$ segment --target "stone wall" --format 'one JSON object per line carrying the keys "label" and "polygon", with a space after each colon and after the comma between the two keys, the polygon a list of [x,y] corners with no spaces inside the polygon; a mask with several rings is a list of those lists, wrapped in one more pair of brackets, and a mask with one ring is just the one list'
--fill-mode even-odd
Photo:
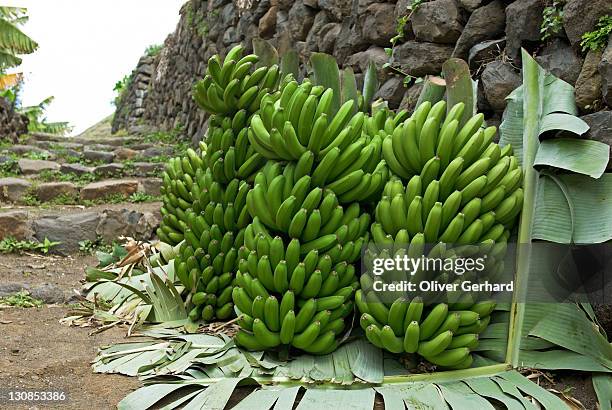
{"label": "stone wall", "polygon": [[27,133],[28,122],[28,118],[15,112],[14,108],[8,100],[0,97],[0,140],[7,139],[10,141],[16,142],[18,137]]}
{"label": "stone wall", "polygon": [[[176,31],[167,38],[164,49],[153,64],[154,70],[142,106],[128,103],[120,109],[118,117],[142,117],[142,121],[151,126],[167,130],[183,126],[187,138],[200,139],[205,129],[206,114],[193,103],[190,92],[194,82],[203,77],[208,58],[217,53],[224,54],[227,49],[241,41],[250,49],[252,37],[268,38],[281,52],[290,47],[297,49],[304,64],[312,52],[319,51],[334,54],[341,65],[353,67],[359,81],[369,60],[376,62],[382,86],[378,94],[390,102],[392,108],[403,107],[410,108],[418,96],[420,84],[404,87],[403,77],[382,66],[389,61],[402,72],[418,77],[439,74],[443,62],[451,56],[466,59],[479,83],[478,107],[493,122],[498,122],[505,106],[505,96],[520,83],[520,46],[533,53],[544,67],[576,87],[577,102],[582,114],[591,114],[586,119],[598,128],[593,132],[612,143],[610,113],[592,113],[612,106],[612,43],[605,51],[582,53],[579,45],[582,34],[593,29],[599,17],[612,13],[612,3],[608,0],[568,0],[565,5],[563,29],[545,42],[541,41],[540,27],[546,0],[433,0],[424,2],[410,17],[404,29],[404,36],[396,45],[391,59],[385,51],[396,32],[397,21],[408,14],[411,0],[386,1],[382,0],[242,0],[236,3],[226,0],[191,0],[183,6]],[[237,4],[245,5],[242,10]]]}
{"label": "stone wall", "polygon": [[140,126],[142,122],[142,117],[145,112],[144,108],[144,102],[148,94],[152,75],[158,60],[156,57],[144,55],[140,58],[135,70],[131,73],[131,80],[128,87],[122,95],[118,99],[115,112],[112,123],[112,132],[115,133],[122,128],[131,131]]}

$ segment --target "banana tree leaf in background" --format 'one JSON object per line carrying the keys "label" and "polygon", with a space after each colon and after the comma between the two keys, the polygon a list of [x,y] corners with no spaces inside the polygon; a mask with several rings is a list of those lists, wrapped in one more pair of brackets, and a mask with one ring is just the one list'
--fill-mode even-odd
{"label": "banana tree leaf in background", "polygon": [[374,61],[370,60],[368,64],[364,78],[363,90],[362,92],[363,98],[363,102],[362,111],[367,113],[370,109],[374,96],[380,86],[377,73],[377,69],[376,65]]}
{"label": "banana tree leaf in background", "polygon": [[353,115],[358,111],[359,99],[356,80],[355,75],[352,68],[348,67],[341,71],[341,80],[342,90],[341,88],[342,97],[341,101],[343,103],[349,100],[353,100],[355,103],[353,109]]}
{"label": "banana tree leaf in background", "polygon": [[592,379],[593,386],[600,405],[601,410],[612,410],[612,375],[603,373],[593,374]]}
{"label": "banana tree leaf in background", "polygon": [[612,174],[605,174],[597,180],[583,175],[568,174],[566,175],[557,175],[555,181],[548,177],[544,177],[540,180],[538,196],[538,204],[534,221],[533,238],[560,243],[568,243],[572,242],[582,244],[602,243],[612,239]]}
{"label": "banana tree leaf in background", "polygon": [[[291,410],[295,408],[305,410],[374,409],[375,393],[381,393],[386,409],[430,409],[435,410],[462,409],[494,409],[501,401],[509,410],[520,409],[536,410],[540,409],[553,410],[570,409],[561,399],[514,371],[507,371],[492,377],[469,378],[464,381],[440,383],[406,383],[386,384],[376,387],[354,385],[349,389],[339,389],[327,386],[297,386],[292,383],[270,386],[262,386],[254,391],[234,408],[240,410],[255,408],[263,410]],[[214,381],[187,377],[182,380],[145,386],[125,397],[119,404],[118,408],[125,410],[157,408],[172,409],[185,405],[189,409],[224,409],[238,385],[256,384],[255,380],[247,377],[223,378]],[[306,391],[296,404],[301,389]],[[178,390],[182,395],[180,399],[176,399]]]}
{"label": "banana tree leaf in background", "polygon": [[427,76],[423,82],[423,87],[420,94],[415,107],[418,107],[422,102],[429,101],[433,104],[432,105],[442,100],[446,91],[446,83],[444,79],[436,76]]}
{"label": "banana tree leaf in background", "polygon": [[327,88],[332,88],[334,92],[331,108],[333,116],[340,109],[342,94],[340,78],[340,71],[336,60],[333,56],[323,53],[311,53],[310,61],[314,75],[314,83],[318,85],[322,85]]}
{"label": "banana tree leaf in background", "polygon": [[[571,170],[600,175],[602,163],[607,163],[607,155],[602,148],[583,141],[540,142],[539,137],[542,132],[556,129],[578,133],[585,131],[579,119],[573,117],[576,113],[572,87],[544,71],[527,52],[523,51],[523,85],[508,96],[508,105],[500,131],[502,144],[512,143],[516,155],[520,155],[525,175],[524,181],[525,199],[520,225],[518,243],[528,244],[537,239],[558,243],[598,243],[612,238],[612,224],[606,220],[612,218],[612,178],[605,174],[599,179],[580,174],[556,175],[551,171],[540,174],[533,166],[539,160],[553,167],[560,162],[556,157],[572,149],[570,143],[577,142],[580,160],[564,165]],[[612,348],[593,322],[577,304],[516,303],[508,345],[511,361],[514,366],[532,366],[540,368],[558,368],[561,358],[569,368],[597,371],[610,371]],[[527,295],[531,276],[539,269],[547,267],[545,258],[540,255],[533,259],[530,247],[518,247],[515,300],[519,301]],[[593,156],[599,160],[595,168],[589,170],[583,162],[593,161]]]}
{"label": "banana tree leaf in background", "polygon": [[[576,134],[581,135],[588,130],[588,125],[582,120],[576,117],[577,109],[575,104],[574,91],[573,87],[569,84],[551,74],[546,74],[543,68],[538,65],[528,53],[523,53],[526,57],[528,64],[536,64],[538,76],[537,83],[537,97],[540,101],[539,105],[533,114],[537,123],[537,137],[548,131],[566,131]],[[513,91],[507,98],[507,107],[503,115],[503,121],[500,127],[500,146],[512,144],[515,155],[521,164],[523,159],[523,145],[525,90],[525,81],[524,84]]]}
{"label": "banana tree leaf in background", "polygon": [[259,58],[258,62],[256,63],[256,67],[262,67],[271,66],[275,64],[279,64],[279,56],[276,48],[271,45],[268,41],[260,38],[254,38],[252,42],[253,46],[253,51]]}
{"label": "banana tree leaf in background", "polygon": [[464,60],[456,58],[451,58],[443,64],[442,69],[446,83],[447,110],[449,110],[458,103],[463,102],[466,106],[459,124],[461,128],[472,116],[476,114],[476,96],[474,82],[471,77],[470,71],[468,65]]}
{"label": "banana tree leaf in background", "polygon": [[280,70],[283,76],[288,74],[292,74],[297,81],[299,74],[299,56],[296,50],[290,49],[284,53],[281,57]]}
{"label": "banana tree leaf in background", "polygon": [[557,139],[551,139],[541,142],[540,147],[537,153],[534,165],[541,165],[568,170],[575,173],[587,175],[593,178],[600,178],[605,171],[609,160],[609,155],[610,147],[606,144],[593,140],[579,139],[559,138]]}

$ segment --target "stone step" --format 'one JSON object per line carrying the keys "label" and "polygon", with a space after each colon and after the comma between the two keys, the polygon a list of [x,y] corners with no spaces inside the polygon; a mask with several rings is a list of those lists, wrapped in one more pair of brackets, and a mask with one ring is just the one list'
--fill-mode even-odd
{"label": "stone step", "polygon": [[[70,162],[54,161],[38,159],[20,158],[15,165],[5,165],[5,167],[12,168],[14,173],[31,176],[33,178],[44,172],[57,172],[63,174],[70,174],[81,175],[89,173],[103,177],[116,177],[125,176],[144,177],[161,175],[166,164],[162,162],[113,162],[114,157],[109,161],[97,166],[90,166],[75,162]],[[0,163],[10,164],[14,162],[13,158],[0,156]]]}
{"label": "stone step", "polygon": [[94,140],[90,138],[64,136],[42,133],[30,133],[28,140],[45,141],[67,143],[74,143],[86,145],[98,143],[116,147],[139,143],[143,142],[143,138],[134,136],[116,137],[117,136],[99,137]]}
{"label": "stone step", "polygon": [[64,201],[72,202],[87,201],[102,201],[121,196],[127,198],[136,193],[142,193],[154,197],[159,197],[162,183],[161,178],[115,179],[108,179],[87,184],[81,187],[71,182],[62,181],[58,182],[41,182],[18,178],[10,177],[8,178],[0,178],[0,204],[24,204],[33,199],[43,202],[49,202],[60,198]]}
{"label": "stone step", "polygon": [[140,240],[149,240],[153,238],[161,217],[159,210],[161,203],[155,203],[127,204],[110,204],[87,208],[80,206],[61,206],[48,209],[41,209],[30,207],[18,207],[7,210],[0,211],[0,240],[7,237],[13,237],[19,240],[35,240],[42,241],[46,238],[52,241],[62,242],[52,250],[64,254],[79,252],[79,242],[86,241],[96,242],[101,239],[107,243],[111,243],[121,236],[128,236]]}

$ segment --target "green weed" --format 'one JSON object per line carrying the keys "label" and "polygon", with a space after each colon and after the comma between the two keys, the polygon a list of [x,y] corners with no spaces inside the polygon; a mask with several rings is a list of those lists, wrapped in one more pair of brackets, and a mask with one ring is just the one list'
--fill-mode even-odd
{"label": "green weed", "polygon": [[0,297],[0,305],[15,307],[24,308],[34,308],[32,307],[41,308],[45,303],[41,300],[33,298],[27,291],[22,291],[15,294],[4,297]]}
{"label": "green weed", "polygon": [[33,251],[42,253],[46,254],[54,247],[60,244],[61,242],[49,241],[46,237],[43,242],[32,241],[26,240],[17,240],[12,237],[6,237],[0,241],[0,253],[8,253],[28,251]]}
{"label": "green weed", "polygon": [[612,16],[606,15],[600,18],[593,31],[587,32],[583,34],[581,43],[582,51],[585,52],[590,50],[595,51],[602,50],[606,47],[610,33],[612,32]]}

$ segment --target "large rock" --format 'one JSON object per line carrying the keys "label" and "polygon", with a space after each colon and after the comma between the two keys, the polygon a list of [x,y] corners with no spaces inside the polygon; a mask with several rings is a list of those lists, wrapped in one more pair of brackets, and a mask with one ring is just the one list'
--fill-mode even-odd
{"label": "large rock", "polygon": [[108,164],[102,165],[95,167],[94,172],[95,174],[108,177],[118,176],[123,175],[125,168],[123,164],[119,163],[112,163]]}
{"label": "large rock", "polygon": [[493,110],[498,111],[503,111],[506,106],[505,98],[516,88],[521,85],[521,77],[514,69],[510,63],[500,61],[496,61],[487,65],[483,71],[481,77],[482,86],[488,103]]}
{"label": "large rock", "polygon": [[336,39],[340,33],[341,29],[341,24],[337,23],[329,23],[322,27],[319,33],[320,35],[320,39],[318,43],[318,51],[326,53],[332,53],[336,42]]}
{"label": "large rock", "polygon": [[274,34],[276,28],[278,8],[277,6],[271,6],[268,10],[264,15],[259,21],[258,28],[260,37],[265,38],[271,38]]}
{"label": "large rock", "polygon": [[28,223],[28,212],[15,210],[15,211],[0,212],[0,240],[1,240],[7,237],[12,237],[18,240],[23,240],[31,237],[32,232]]}
{"label": "large rock", "polygon": [[128,196],[138,191],[139,185],[138,181],[134,180],[105,180],[107,181],[102,181],[91,183],[82,188],[80,194],[81,199],[90,200],[102,199],[112,195],[119,195]]}
{"label": "large rock", "polygon": [[70,198],[74,198],[78,195],[78,191],[77,186],[70,182],[50,182],[48,183],[43,183],[36,186],[35,191],[36,196],[39,201],[49,201],[53,199],[61,196]]}
{"label": "large rock", "polygon": [[405,109],[407,112],[412,113],[416,107],[417,102],[420,95],[422,91],[423,86],[423,82],[419,82],[421,83],[414,84],[408,88],[404,95],[399,108],[401,110]]}
{"label": "large rock", "polygon": [[[326,11],[320,11],[315,15],[312,26],[306,38],[306,48],[312,52],[317,51],[321,51],[321,44],[325,35],[326,31],[325,27],[331,21]],[[335,44],[335,38],[330,49],[333,50],[333,44]],[[335,24],[340,28],[340,23],[330,23]]]}
{"label": "large rock", "polygon": [[403,97],[406,90],[403,83],[403,79],[399,77],[396,76],[392,77],[383,84],[375,95],[375,98],[381,98],[389,103],[389,108],[394,109],[399,107]]}
{"label": "large rock", "polygon": [[65,292],[62,288],[57,285],[48,283],[43,283],[45,284],[38,285],[29,289],[29,292],[32,298],[40,300],[47,304],[61,304],[66,302],[69,298],[69,292]]}
{"label": "large rock", "polygon": [[27,175],[37,174],[44,171],[57,171],[60,169],[60,165],[56,162],[44,160],[34,160],[25,158],[21,158],[18,162],[18,166],[22,174]]}
{"label": "large rock", "polygon": [[499,57],[505,48],[506,41],[505,38],[498,40],[491,40],[476,44],[470,50],[468,58],[468,63],[471,69],[478,69],[480,66],[495,60]]}
{"label": "large rock", "polygon": [[141,180],[141,184],[143,188],[144,193],[152,196],[157,197],[161,195],[161,189],[163,182],[161,178],[146,178]]}
{"label": "large rock", "polygon": [[496,0],[491,3],[475,10],[471,15],[455,46],[453,53],[453,57],[466,59],[471,48],[475,45],[485,40],[494,39],[503,34],[505,26],[505,21],[504,6],[500,0]]}
{"label": "large rock", "polygon": [[601,99],[602,93],[602,83],[601,76],[598,70],[598,66],[601,60],[602,55],[602,51],[589,51],[586,56],[575,86],[575,97],[577,106],[582,110],[586,110],[593,106],[593,103]]}
{"label": "large rock", "polygon": [[394,53],[394,60],[400,65],[402,70],[408,74],[419,77],[429,74],[436,75],[440,73],[444,62],[451,57],[453,49],[453,45],[445,45],[432,43],[428,43],[412,41],[409,41],[395,48]]}
{"label": "large rock", "polygon": [[94,162],[100,162],[109,163],[113,162],[115,156],[112,152],[108,152],[91,150],[84,150],[83,156],[86,160]]}
{"label": "large rock", "polygon": [[468,12],[472,12],[478,8],[483,2],[483,0],[458,0],[460,7],[468,11]]}
{"label": "large rock", "polygon": [[389,45],[389,41],[396,33],[396,22],[388,17],[394,14],[395,5],[386,3],[374,3],[369,6],[366,11],[365,18],[362,31],[364,39],[370,43],[385,47]]}
{"label": "large rock", "polygon": [[507,44],[506,51],[511,58],[518,58],[520,48],[523,41],[540,41],[541,34],[540,29],[543,18],[544,2],[540,0],[517,0],[506,7],[506,26],[505,30],[507,39]]}
{"label": "large rock", "polygon": [[314,10],[309,7],[304,5],[303,2],[297,1],[291,8],[288,14],[288,26],[291,36],[294,41],[304,41],[313,24],[316,13]]}
{"label": "large rock", "polygon": [[53,248],[53,250],[62,253],[67,253],[79,251],[79,242],[87,240],[94,242],[97,238],[96,228],[98,227],[99,217],[96,212],[85,212],[83,213],[71,214],[59,216],[55,215],[44,217],[34,221],[33,226],[36,237],[40,242],[47,238],[52,241],[58,241],[62,243]]}
{"label": "large rock", "polygon": [[545,46],[540,56],[535,58],[541,66],[556,76],[573,85],[575,84],[580,72],[583,62],[582,58],[577,55],[573,50],[571,46],[562,39],[558,38],[554,38],[549,44]]}
{"label": "large rock", "polygon": [[142,240],[150,239],[159,225],[160,219],[160,215],[156,215],[150,212],[140,212],[127,209],[119,210],[105,210],[102,215],[95,233],[110,243],[115,240],[120,236],[126,236],[136,238]]}
{"label": "large rock", "polygon": [[365,73],[368,67],[370,61],[373,61],[377,69],[379,81],[383,82],[387,79],[387,74],[384,68],[384,64],[388,62],[389,58],[382,47],[372,46],[366,50],[352,55],[346,60],[344,65],[352,68],[355,73]]}
{"label": "large rock", "polygon": [[[599,141],[604,143],[607,145],[612,145],[612,111],[602,111],[580,117],[591,127],[586,135],[587,138]],[[612,169],[612,160],[609,160],[607,167],[608,170]]]}
{"label": "large rock", "polygon": [[32,184],[29,181],[17,178],[9,177],[7,178],[0,178],[0,202],[20,202],[22,199],[28,192]]}
{"label": "large rock", "polygon": [[92,167],[88,167],[78,163],[75,163],[71,164],[67,163],[65,164],[61,164],[60,171],[61,173],[66,174],[73,173],[71,174],[82,175],[94,172],[94,168]]}
{"label": "large rock", "polygon": [[590,128],[586,136],[588,138],[599,141],[612,146],[612,111],[600,111],[580,117],[582,119],[588,124]]}
{"label": "large rock", "polygon": [[114,155],[115,153],[115,158],[119,160],[130,160],[137,156],[138,155],[138,151],[129,148],[123,147],[121,147],[113,151]]}
{"label": "large rock", "polygon": [[138,162],[133,163],[134,174],[137,176],[148,176],[154,174],[161,174],[165,167],[165,163]]}
{"label": "large rock", "polygon": [[460,21],[460,14],[455,0],[434,0],[420,5],[412,15],[411,19],[412,25],[412,29],[417,39],[430,42],[454,44],[460,36],[463,27]]}
{"label": "large rock", "polygon": [[9,151],[17,155],[22,155],[31,153],[35,153],[47,158],[51,156],[51,153],[47,150],[36,146],[28,145],[17,145],[9,146],[8,151]]}
{"label": "large rock", "polygon": [[[603,53],[598,69],[601,76],[602,86],[602,95],[604,100],[609,107],[612,107],[612,41],[609,41],[608,45]],[[611,34],[609,39],[612,38],[612,34]]]}
{"label": "large rock", "polygon": [[566,34],[572,45],[577,47],[581,41],[582,36],[585,32],[592,31],[600,17],[612,14],[612,2],[609,0],[568,0],[563,9],[563,24]]}
{"label": "large rock", "polygon": [[342,21],[345,17],[349,17],[351,14],[353,0],[318,0],[318,4],[319,8],[328,12],[334,19],[338,21]]}

